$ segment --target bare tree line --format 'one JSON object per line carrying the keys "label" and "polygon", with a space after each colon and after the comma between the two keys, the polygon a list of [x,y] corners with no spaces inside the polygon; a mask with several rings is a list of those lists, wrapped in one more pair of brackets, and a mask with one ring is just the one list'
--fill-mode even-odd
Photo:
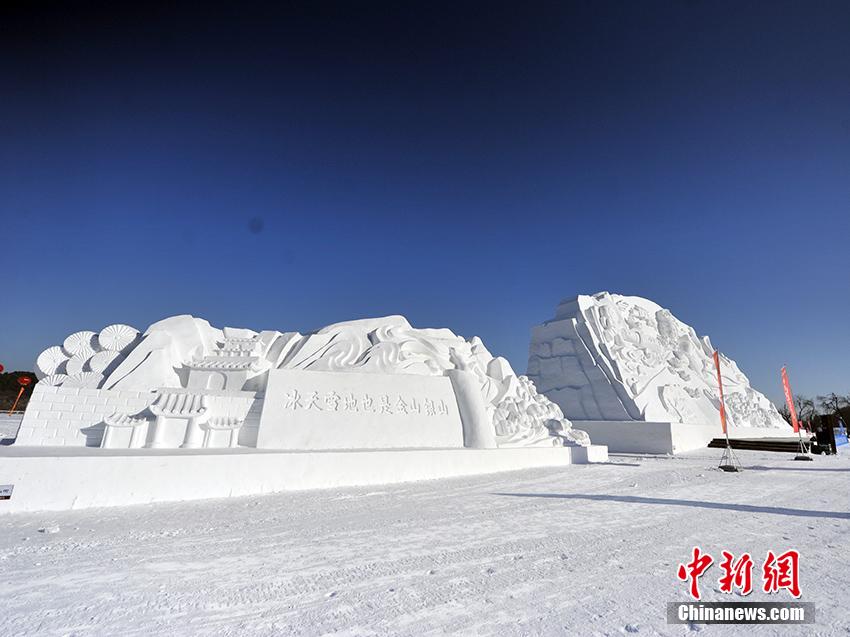
{"label": "bare tree line", "polygon": [[[824,395],[819,395],[813,398],[798,394],[793,397],[795,410],[800,421],[816,424],[822,419],[826,420],[835,417],[846,419],[850,410],[850,394],[843,395],[832,392]],[[790,424],[791,420],[790,410],[786,404],[782,404],[778,411]]]}

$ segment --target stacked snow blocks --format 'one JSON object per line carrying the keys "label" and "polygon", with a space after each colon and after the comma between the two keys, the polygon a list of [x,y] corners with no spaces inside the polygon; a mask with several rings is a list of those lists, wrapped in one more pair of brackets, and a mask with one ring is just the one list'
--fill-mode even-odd
{"label": "stacked snow blocks", "polygon": [[[21,446],[75,446],[99,447],[103,435],[106,417],[115,414],[138,415],[149,407],[159,393],[128,390],[110,390],[51,386],[39,383],[35,388],[21,424],[15,444]],[[255,446],[262,400],[257,398],[255,392],[236,392],[217,391],[208,393],[211,411],[216,416],[235,418],[245,422],[239,436],[239,443],[243,446]],[[173,389],[168,391],[190,393],[183,389]]]}
{"label": "stacked snow blocks", "polygon": [[617,383],[612,382],[610,371],[597,361],[585,344],[593,340],[586,327],[578,324],[574,317],[549,322],[533,328],[527,374],[539,391],[561,407],[566,417],[575,420],[632,420],[640,416],[633,407],[633,414],[629,410],[630,403],[618,394]]}
{"label": "stacked snow blocks", "polygon": [[35,388],[21,424],[15,444],[19,446],[44,446],[48,447],[65,446],[81,446],[98,447],[103,434],[104,418],[115,413],[136,414],[149,406],[156,396],[153,392],[103,390],[86,388],[70,388],[46,385],[39,383]]}

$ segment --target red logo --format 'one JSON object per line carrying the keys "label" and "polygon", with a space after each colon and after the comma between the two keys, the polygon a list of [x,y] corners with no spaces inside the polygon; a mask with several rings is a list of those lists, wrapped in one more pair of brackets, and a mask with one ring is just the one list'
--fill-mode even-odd
{"label": "red logo", "polygon": [[742,595],[749,595],[752,591],[752,576],[753,562],[751,556],[747,553],[742,554],[738,560],[734,560],[734,555],[726,551],[721,551],[724,558],[719,567],[723,570],[723,575],[719,580],[720,590],[725,593],[731,593],[733,588],[739,588]]}
{"label": "red logo", "polygon": [[[772,551],[768,552],[762,567],[763,591],[769,594],[777,593],[781,589],[785,589],[795,598],[802,596],[799,584],[799,551],[789,550],[777,556]],[[722,553],[723,559],[719,564],[722,574],[718,581],[720,591],[724,593],[732,593],[734,588],[740,590],[741,595],[749,595],[753,589],[752,575],[754,563],[749,553],[744,553],[736,559],[732,553],[724,550]],[[689,583],[689,592],[694,599],[700,600],[699,579],[710,567],[714,562],[713,556],[703,553],[699,547],[694,547],[691,561],[685,564],[679,564],[677,572],[678,579]]]}
{"label": "red logo", "polygon": [[799,553],[795,550],[790,550],[776,557],[772,551],[768,551],[763,568],[763,592],[768,593],[775,593],[782,589],[788,590],[794,598],[798,598],[802,595],[799,585]]}
{"label": "red logo", "polygon": [[701,598],[698,584],[698,580],[711,565],[714,559],[708,554],[701,555],[701,551],[699,547],[693,547],[693,558],[691,562],[679,565],[677,574],[679,579],[683,581],[690,581],[690,590],[691,596],[698,600]]}

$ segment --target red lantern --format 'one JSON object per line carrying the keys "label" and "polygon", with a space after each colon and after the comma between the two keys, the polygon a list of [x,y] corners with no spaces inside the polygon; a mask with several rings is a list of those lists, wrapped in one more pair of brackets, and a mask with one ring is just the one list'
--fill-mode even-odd
{"label": "red lantern", "polygon": [[4,370],[4,367],[1,363],[0,365],[0,372],[1,374]]}
{"label": "red lantern", "polygon": [[32,377],[25,376],[21,376],[16,380],[20,386],[19,392],[11,408],[8,412],[10,416],[14,411],[19,401],[25,390],[33,381]]}

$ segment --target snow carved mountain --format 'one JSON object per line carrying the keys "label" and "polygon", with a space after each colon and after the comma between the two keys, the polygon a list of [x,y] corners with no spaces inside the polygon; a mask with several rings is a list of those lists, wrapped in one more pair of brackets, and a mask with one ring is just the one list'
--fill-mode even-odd
{"label": "snow carved mountain", "polygon": [[[575,420],[636,420],[713,425],[719,422],[719,396],[716,372],[712,358],[714,349],[707,337],[699,337],[693,328],[678,320],[671,312],[644,298],[603,292],[592,296],[583,295],[561,302],[554,319],[533,329],[527,374],[540,391],[557,403],[568,418]],[[734,361],[721,354],[720,358],[728,420],[731,425],[761,428],[783,428],[788,426],[774,406],[764,395],[753,389]]]}

